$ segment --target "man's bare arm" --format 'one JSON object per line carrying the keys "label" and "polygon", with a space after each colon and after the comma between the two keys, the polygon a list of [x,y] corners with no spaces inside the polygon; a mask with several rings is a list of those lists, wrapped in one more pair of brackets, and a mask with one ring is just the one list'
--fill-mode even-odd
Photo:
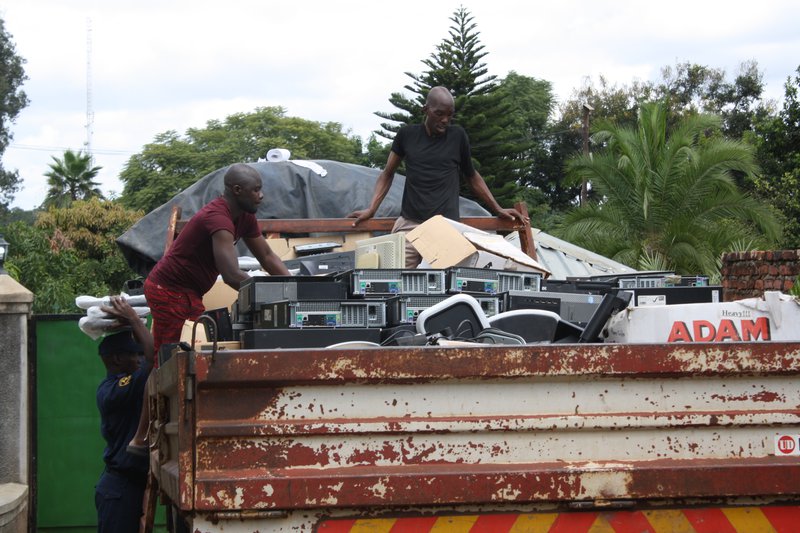
{"label": "man's bare arm", "polygon": [[486,184],[483,178],[476,169],[472,176],[467,177],[467,181],[471,188],[479,199],[487,206],[489,210],[500,218],[511,219],[516,219],[524,223],[529,223],[529,219],[525,217],[518,211],[512,208],[502,208],[496,200]]}
{"label": "man's bare arm", "polygon": [[378,177],[376,183],[372,199],[368,208],[363,210],[355,211],[347,215],[348,218],[355,218],[353,225],[354,227],[360,222],[368,219],[374,216],[383,200],[390,189],[396,171],[403,159],[394,152],[390,152],[387,162],[383,170]]}
{"label": "man's bare arm", "polygon": [[289,271],[281,259],[274,252],[263,237],[244,238],[245,243],[254,256],[259,262],[263,269],[268,273],[272,275],[290,275]]}
{"label": "man's bare arm", "polygon": [[218,230],[212,236],[212,241],[215,264],[224,282],[232,288],[238,291],[241,283],[248,278],[247,274],[239,268],[238,261],[238,254],[235,247],[233,236],[229,231],[223,230]]}

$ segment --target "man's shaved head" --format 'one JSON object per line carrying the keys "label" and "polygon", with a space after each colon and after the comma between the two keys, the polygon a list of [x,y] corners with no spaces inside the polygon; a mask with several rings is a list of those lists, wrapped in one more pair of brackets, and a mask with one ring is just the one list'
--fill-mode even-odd
{"label": "man's shaved head", "polygon": [[439,136],[445,134],[455,112],[453,97],[447,88],[440,86],[436,86],[430,90],[426,99],[426,103],[422,109],[425,116],[423,123],[428,134],[432,136]]}
{"label": "man's shaved head", "polygon": [[437,104],[454,106],[454,100],[452,95],[448,89],[442,86],[436,86],[430,90],[426,99],[426,106],[433,106]]}
{"label": "man's shaved head", "polygon": [[244,212],[256,213],[263,198],[262,190],[262,181],[260,173],[252,167],[246,164],[238,163],[231,166],[224,175],[224,195],[231,207]]}
{"label": "man's shaved head", "polygon": [[261,176],[255,169],[248,165],[242,163],[232,164],[224,176],[224,185],[226,189],[229,189],[236,185],[244,187],[253,183],[254,182],[261,182]]}

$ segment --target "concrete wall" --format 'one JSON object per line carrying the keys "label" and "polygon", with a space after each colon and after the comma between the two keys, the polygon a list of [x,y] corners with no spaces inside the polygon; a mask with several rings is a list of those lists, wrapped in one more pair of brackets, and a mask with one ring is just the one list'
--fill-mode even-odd
{"label": "concrete wall", "polygon": [[22,532],[27,530],[27,507],[29,474],[28,470],[29,456],[29,435],[27,346],[28,340],[27,323],[33,300],[33,294],[3,272],[0,276],[0,533]]}
{"label": "concrete wall", "polygon": [[756,251],[727,253],[722,256],[722,275],[723,297],[724,301],[732,301],[747,298],[763,296],[764,291],[778,291],[786,293],[792,288],[800,272],[800,250],[785,250],[781,251]]}

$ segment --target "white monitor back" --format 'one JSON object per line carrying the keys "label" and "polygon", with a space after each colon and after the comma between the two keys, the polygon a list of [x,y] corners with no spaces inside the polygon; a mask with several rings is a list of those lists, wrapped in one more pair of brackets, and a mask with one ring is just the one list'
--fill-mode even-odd
{"label": "white monitor back", "polygon": [[405,233],[393,233],[356,241],[355,262],[357,268],[365,268],[400,269],[405,268]]}

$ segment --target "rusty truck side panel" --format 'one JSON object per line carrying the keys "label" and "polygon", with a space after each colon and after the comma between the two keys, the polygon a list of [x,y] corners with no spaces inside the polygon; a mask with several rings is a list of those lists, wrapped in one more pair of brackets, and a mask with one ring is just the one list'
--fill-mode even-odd
{"label": "rusty truck side panel", "polygon": [[150,459],[161,490],[179,509],[191,513],[241,513],[366,507],[489,505],[534,503],[599,505],[620,500],[765,498],[776,501],[795,501],[800,493],[800,458],[774,456],[775,435],[800,433],[800,343],[758,342],[656,345],[554,345],[284,350],[253,350],[178,352],[157,370],[153,403],[157,410],[154,438],[159,446]]}

